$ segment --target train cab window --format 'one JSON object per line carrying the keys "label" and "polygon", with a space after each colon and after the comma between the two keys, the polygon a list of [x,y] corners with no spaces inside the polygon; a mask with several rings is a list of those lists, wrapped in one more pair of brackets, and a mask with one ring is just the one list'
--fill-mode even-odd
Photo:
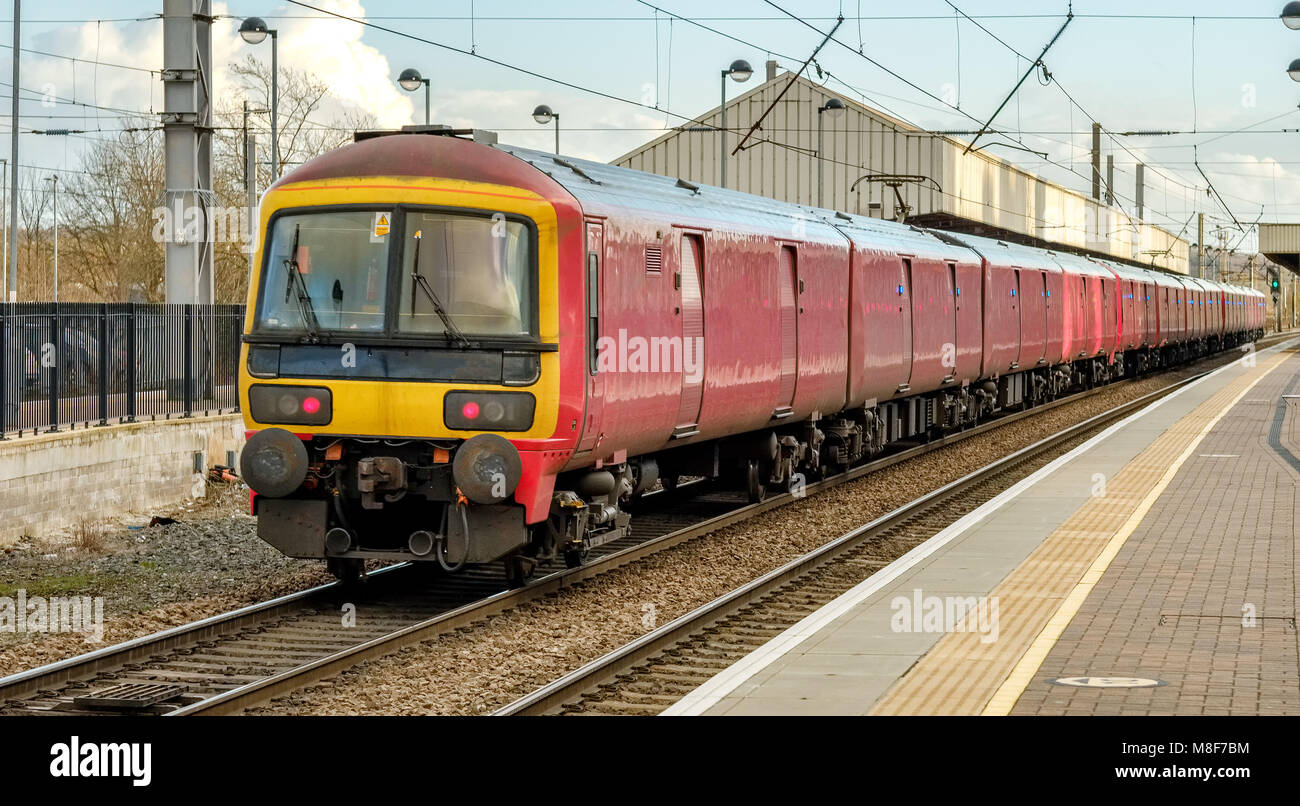
{"label": "train cab window", "polygon": [[277,217],[271,230],[257,313],[257,330],[264,332],[300,333],[322,331],[382,332],[385,324],[385,307],[392,210],[369,210],[285,215]]}
{"label": "train cab window", "polygon": [[520,221],[482,215],[413,211],[406,214],[403,238],[400,303],[396,328],[401,333],[440,334],[458,331],[469,334],[511,337],[525,336],[531,331],[532,245],[528,227]]}

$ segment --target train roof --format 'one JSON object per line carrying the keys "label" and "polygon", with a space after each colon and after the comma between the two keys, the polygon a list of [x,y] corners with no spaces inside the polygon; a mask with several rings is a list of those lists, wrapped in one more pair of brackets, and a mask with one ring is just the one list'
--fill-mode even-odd
{"label": "train roof", "polygon": [[[841,243],[848,237],[856,248],[954,259],[954,249],[970,249],[944,233],[886,220],[786,202],[705,184],[697,184],[643,171],[572,157],[565,157],[511,145],[497,144],[495,148],[510,154],[548,174],[594,213],[606,206],[651,211],[670,216],[687,217],[687,221],[724,223],[739,229],[761,229],[803,241],[815,232],[830,242]],[[800,226],[800,234],[791,233],[792,220]],[[975,255],[962,255],[957,259],[972,260]]]}
{"label": "train roof", "polygon": [[[404,176],[459,179],[521,187],[548,198],[564,191],[588,208],[609,207],[658,211],[669,217],[683,217],[683,223],[725,223],[737,229],[756,229],[803,240],[815,239],[839,244],[847,236],[859,248],[950,258],[954,249],[967,249],[987,257],[999,255],[1014,265],[1051,270],[1066,268],[1084,274],[1106,275],[1112,267],[1117,274],[1145,276],[1159,285],[1211,289],[1234,289],[1241,294],[1262,299],[1262,291],[1195,278],[1184,278],[1109,259],[1104,260],[982,237],[922,228],[876,218],[787,203],[760,196],[593,161],[492,142],[478,142],[458,136],[433,136],[436,132],[372,132],[352,143],[313,159],[282,176],[272,188],[291,183],[363,176]],[[791,233],[792,221],[801,231]]]}
{"label": "train roof", "polygon": [[457,137],[410,133],[391,133],[359,140],[309,160],[280,178],[271,189],[294,183],[368,176],[438,178],[483,182],[527,189],[549,199],[563,192],[562,187],[544,174],[484,144]]}
{"label": "train roof", "polygon": [[737,230],[756,230],[796,237],[791,227],[799,227],[798,239],[843,243],[843,237],[831,226],[809,210],[761,196],[689,182],[604,163],[497,143],[492,148],[524,162],[553,179],[577,199],[588,212],[599,214],[606,209],[637,210],[657,213],[685,224],[725,224]]}

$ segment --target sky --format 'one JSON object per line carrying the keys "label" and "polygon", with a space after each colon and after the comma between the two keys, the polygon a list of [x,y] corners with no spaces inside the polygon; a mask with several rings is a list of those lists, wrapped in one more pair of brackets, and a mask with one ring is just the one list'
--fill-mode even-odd
{"label": "sky", "polygon": [[[213,46],[218,100],[231,93],[224,67],[250,53],[269,61],[269,44],[248,46],[236,34],[242,17],[258,15],[279,31],[280,65],[314,72],[330,85],[333,98],[314,118],[325,121],[344,109],[368,111],[385,127],[424,121],[423,92],[406,93],[394,83],[402,68],[415,67],[431,80],[432,122],[495,130],[505,142],[550,150],[554,134],[531,119],[533,106],[544,102],[560,113],[562,152],[609,161],[718,104],[720,71],[738,57],[752,62],[758,76],[727,91],[738,94],[760,82],[765,59],[774,58],[784,68],[798,69],[842,13],[845,18],[808,72],[831,89],[929,130],[978,130],[1066,21],[1069,0],[913,0],[906,4],[876,0],[652,0],[453,0],[417,3],[392,0],[305,0],[308,5],[368,21],[369,27],[286,2],[214,2]],[[996,120],[996,127],[1046,157],[998,146],[990,152],[1074,190],[1088,190],[1091,120],[1107,128],[1104,151],[1115,156],[1120,203],[1132,207],[1135,163],[1146,162],[1148,220],[1195,240],[1194,213],[1207,213],[1208,227],[1233,227],[1227,243],[1251,249],[1255,240],[1231,222],[1300,221],[1300,85],[1285,74],[1289,63],[1300,56],[1300,31],[1290,31],[1277,19],[1285,0],[1077,1],[1070,21],[1042,60],[1051,78],[1032,74]],[[76,171],[85,146],[128,125],[146,125],[161,110],[162,0],[62,0],[23,6],[20,145],[25,187],[56,171]],[[12,53],[12,12],[0,11],[5,64]],[[50,127],[84,129],[84,134],[54,137],[30,132]],[[1132,131],[1180,132],[1171,136],[1123,136]]]}

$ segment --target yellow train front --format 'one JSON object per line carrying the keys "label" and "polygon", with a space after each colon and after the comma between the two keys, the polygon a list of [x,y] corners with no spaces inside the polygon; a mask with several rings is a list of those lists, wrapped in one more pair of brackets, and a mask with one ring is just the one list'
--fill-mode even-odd
{"label": "yellow train front", "polygon": [[475,140],[472,132],[358,134],[357,142],[308,162],[268,189],[261,204],[258,267],[250,280],[239,392],[249,437],[240,461],[262,538],[289,556],[325,559],[338,577],[356,577],[367,559],[436,561],[449,569],[503,559],[515,583],[527,575],[539,549],[555,543],[543,534],[557,474],[572,457],[583,412],[584,375],[582,306],[561,306],[560,299],[582,299],[582,213],[572,195],[529,163]]}

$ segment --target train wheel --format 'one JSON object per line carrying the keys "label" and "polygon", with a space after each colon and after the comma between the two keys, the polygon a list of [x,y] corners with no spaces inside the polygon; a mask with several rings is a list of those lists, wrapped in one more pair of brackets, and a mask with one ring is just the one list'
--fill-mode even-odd
{"label": "train wheel", "polygon": [[352,558],[327,558],[327,569],[341,582],[348,584],[354,584],[364,580],[364,560]]}
{"label": "train wheel", "polygon": [[584,548],[565,549],[564,556],[565,563],[567,568],[576,568],[582,566],[586,561],[588,557],[588,549]]}
{"label": "train wheel", "polygon": [[768,488],[759,460],[750,460],[747,467],[746,476],[746,486],[750,503],[760,503],[767,498]]}
{"label": "train wheel", "polygon": [[505,558],[504,563],[506,576],[508,585],[513,588],[523,587],[531,576],[537,564],[533,559],[520,554],[516,554]]}

